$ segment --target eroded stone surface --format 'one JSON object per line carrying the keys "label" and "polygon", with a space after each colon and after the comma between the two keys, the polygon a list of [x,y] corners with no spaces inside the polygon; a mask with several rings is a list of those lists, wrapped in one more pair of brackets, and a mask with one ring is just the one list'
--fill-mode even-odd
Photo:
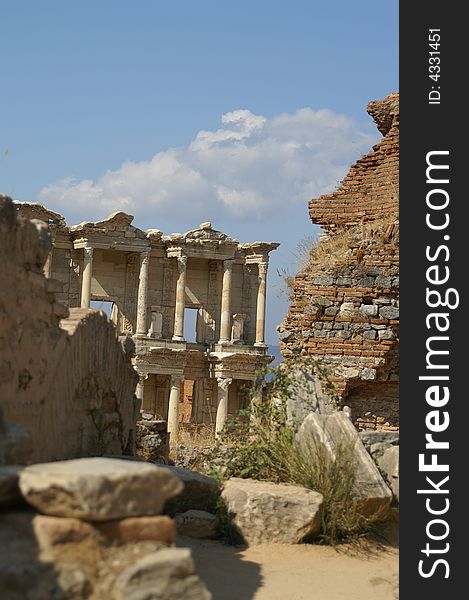
{"label": "eroded stone surface", "polygon": [[[14,204],[8,197],[0,196],[0,286],[3,292],[0,307],[0,339],[2,343],[0,362],[0,404],[11,429],[7,437],[12,438],[16,455],[7,457],[6,462],[18,463],[53,460],[91,455],[132,453],[133,449],[137,408],[134,394],[137,377],[128,354],[117,340],[116,329],[102,312],[77,308],[77,302],[72,301],[67,308],[61,302],[77,281],[77,274],[61,281],[50,278],[53,260],[51,238],[58,239],[66,224],[60,216],[37,205]],[[72,261],[69,249],[62,248],[63,259],[69,266]],[[31,441],[30,446],[21,425],[28,430]]]}
{"label": "eroded stone surface", "polygon": [[384,512],[389,508],[392,498],[392,494],[383,479],[376,465],[360,440],[358,433],[347,415],[342,412],[336,412],[329,415],[321,415],[317,413],[311,413],[304,421],[297,435],[297,439],[306,454],[312,459],[336,461],[338,455],[342,455],[347,462],[355,468],[355,492],[358,506],[363,514],[373,514],[379,512]]}
{"label": "eroded stone surface", "polygon": [[[168,547],[167,530],[170,523],[174,534],[174,525],[168,517],[144,517],[137,527],[137,518],[123,519],[117,528],[126,534],[126,539],[109,536],[108,523],[87,523],[74,518],[66,518],[38,515],[30,510],[0,512],[0,599],[5,600],[21,600],[27,598],[31,600],[115,600],[119,597],[130,598],[156,598],[151,595],[138,595],[152,592],[147,584],[152,585],[159,579],[165,593],[175,594],[163,598],[192,598],[191,594],[178,596],[178,590],[185,590],[184,585],[192,586],[196,589],[203,587],[196,575],[189,557],[179,554],[162,555],[161,560],[144,564],[145,570],[141,571],[141,565],[132,570],[145,557],[153,557]],[[130,586],[124,590],[115,584],[119,576],[130,570],[135,576],[123,578]],[[153,534],[153,539],[141,539],[141,532],[148,527]],[[139,582],[139,574],[144,572],[144,578]],[[193,596],[198,599],[205,596]]]}
{"label": "eroded stone surface", "polygon": [[171,545],[175,542],[176,532],[176,526],[174,522],[170,517],[161,515],[154,516],[132,517],[110,522],[94,524],[96,528],[102,536],[114,543],[124,543],[142,541],[147,541],[160,542],[166,545]]}
{"label": "eroded stone surface", "polygon": [[212,598],[205,585],[196,574],[190,550],[173,548],[160,551],[145,557],[127,569],[119,576],[116,586],[116,600],[174,600],[178,598],[186,600],[208,600]]}
{"label": "eroded stone surface", "polygon": [[24,469],[20,476],[20,488],[25,500],[46,515],[73,517],[93,521],[104,521],[133,516],[156,515],[161,512],[166,500],[180,492],[184,485],[166,469],[136,461],[130,461],[107,458],[85,458],[73,460],[31,465]]}
{"label": "eroded stone surface", "polygon": [[392,446],[384,451],[384,453],[378,460],[379,467],[385,474],[395,497],[399,502],[399,446]]}
{"label": "eroded stone surface", "polygon": [[321,494],[301,487],[249,479],[230,478],[225,484],[221,495],[233,523],[244,541],[249,545],[265,543],[279,543],[294,544],[316,536],[320,531],[320,509],[323,499]]}

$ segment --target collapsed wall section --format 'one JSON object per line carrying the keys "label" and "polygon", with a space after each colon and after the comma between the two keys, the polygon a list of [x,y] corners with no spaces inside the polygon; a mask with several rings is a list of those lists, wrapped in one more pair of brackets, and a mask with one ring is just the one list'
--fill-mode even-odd
{"label": "collapsed wall section", "polygon": [[115,328],[103,313],[91,310],[69,309],[56,301],[56,294],[62,290],[62,283],[44,276],[43,269],[51,249],[46,214],[35,215],[41,220],[31,220],[19,216],[10,198],[0,197],[0,405],[7,420],[25,425],[30,432],[33,450],[31,461],[43,461],[90,455],[119,454],[132,451],[137,417],[136,400],[134,394],[137,376],[131,364],[131,358],[118,341]]}
{"label": "collapsed wall section", "polygon": [[341,404],[350,406],[355,424],[361,429],[399,429],[398,389],[399,287],[398,165],[399,157],[399,96],[394,93],[384,100],[369,103],[368,110],[384,137],[369,153],[355,163],[335,193],[311,200],[309,207],[312,221],[322,226],[325,231],[319,244],[311,249],[308,266],[294,278],[291,296],[291,305],[284,323],[279,328],[282,354],[286,357],[302,354],[318,359],[329,368]]}

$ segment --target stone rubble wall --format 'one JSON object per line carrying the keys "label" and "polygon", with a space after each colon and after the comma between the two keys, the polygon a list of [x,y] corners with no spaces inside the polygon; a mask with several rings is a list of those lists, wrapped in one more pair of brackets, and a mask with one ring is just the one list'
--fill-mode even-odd
{"label": "stone rubble wall", "polygon": [[360,429],[399,429],[398,389],[399,287],[398,165],[399,155],[399,127],[398,94],[391,94],[386,100],[369,103],[368,111],[385,137],[368,154],[354,164],[340,186],[333,194],[310,201],[310,215],[313,222],[322,225],[326,232],[317,249],[312,250],[308,266],[295,277],[288,314],[279,331],[282,353],[286,358],[300,354],[316,358],[329,367],[341,404],[351,406],[354,423]]}
{"label": "stone rubble wall", "polygon": [[60,459],[79,456],[128,453],[133,450],[137,413],[134,393],[137,376],[131,365],[129,351],[125,351],[117,339],[115,328],[103,313],[91,310],[68,309],[56,301],[56,294],[62,290],[62,284],[56,280],[44,278],[43,269],[51,248],[47,227],[42,220],[30,220],[18,216],[15,206],[9,198],[1,196],[0,201],[0,376],[0,404],[7,420],[25,426],[30,432],[33,450],[31,461]]}

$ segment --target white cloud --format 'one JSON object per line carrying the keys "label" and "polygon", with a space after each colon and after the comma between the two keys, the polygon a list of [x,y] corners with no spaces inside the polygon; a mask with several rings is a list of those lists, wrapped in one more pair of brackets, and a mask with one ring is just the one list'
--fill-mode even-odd
{"label": "white cloud", "polygon": [[352,163],[376,141],[376,136],[363,133],[352,119],[327,109],[315,111],[310,108],[301,108],[293,114],[286,113],[270,118],[254,114],[248,110],[238,110],[224,114],[221,119],[221,127],[215,131],[200,131],[192,142],[185,148],[173,148],[157,154],[149,161],[126,162],[118,170],[105,172],[97,181],[83,180],[67,177],[42,188],[38,201],[64,214],[69,222],[102,218],[117,210],[130,212],[140,219],[153,216],[168,217],[183,214],[195,221],[225,219],[244,221],[252,220],[265,221],[286,215],[300,203],[305,206],[308,199],[333,189]]}

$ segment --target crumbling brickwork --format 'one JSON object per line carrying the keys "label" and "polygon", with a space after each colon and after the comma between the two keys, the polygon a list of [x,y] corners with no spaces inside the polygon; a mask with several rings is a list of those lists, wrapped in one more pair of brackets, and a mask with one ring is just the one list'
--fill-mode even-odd
{"label": "crumbling brickwork", "polygon": [[2,196],[0,200],[0,404],[7,420],[24,425],[30,431],[33,450],[32,461],[51,460],[88,455],[121,454],[132,450],[138,412],[134,391],[138,379],[131,363],[131,357],[118,341],[115,328],[102,312],[74,308],[70,310],[58,302],[56,296],[62,292],[62,283],[44,276],[43,269],[52,248],[44,214],[36,214],[41,220],[30,220],[19,216],[16,208],[10,199]]}
{"label": "crumbling brickwork", "polygon": [[309,265],[293,279],[290,311],[279,329],[282,353],[287,357],[297,354],[310,355],[328,365],[341,403],[350,406],[355,424],[362,429],[397,429],[399,425],[398,391],[399,283],[398,168],[399,154],[399,98],[396,92],[384,100],[369,103],[368,110],[384,137],[369,153],[355,163],[335,193],[311,200],[309,207],[312,221],[322,226],[325,232],[319,245],[311,250]]}

